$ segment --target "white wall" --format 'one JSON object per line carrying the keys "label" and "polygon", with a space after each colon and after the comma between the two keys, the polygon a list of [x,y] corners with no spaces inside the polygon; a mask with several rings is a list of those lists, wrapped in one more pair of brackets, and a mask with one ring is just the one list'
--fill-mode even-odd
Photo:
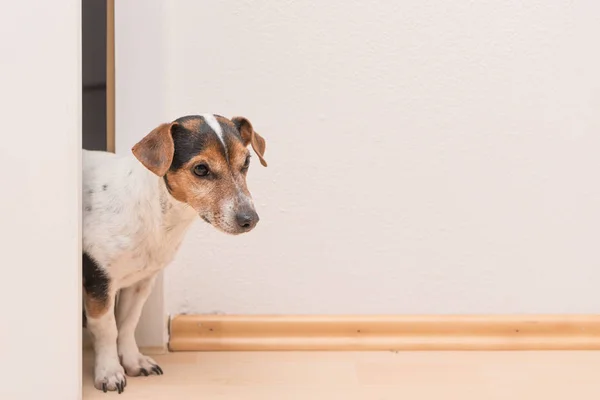
{"label": "white wall", "polygon": [[7,3],[0,15],[0,108],[2,112],[2,140],[0,144],[0,169],[3,173],[0,201],[0,232],[3,276],[0,280],[0,398],[13,400],[28,399],[58,399],[73,400],[81,398],[81,247],[80,243],[81,109],[81,3],[75,0],[47,1],[27,0]]}
{"label": "white wall", "polygon": [[[406,313],[562,313],[597,312],[600,256],[596,245],[600,223],[599,157],[600,55],[595,49],[600,32],[596,19],[600,9],[598,2],[546,1],[465,2],[429,1],[326,2],[306,1],[272,3],[242,0],[211,2],[183,1],[166,2],[164,52],[155,55],[165,66],[165,76],[151,77],[166,82],[164,105],[170,120],[184,114],[207,112],[247,116],[267,141],[267,170],[254,161],[248,180],[262,220],[254,233],[230,238],[199,222],[187,238],[175,262],[166,272],[167,311],[171,313]],[[147,113],[145,121],[154,120],[155,114]]]}
{"label": "white wall", "polygon": [[[115,129],[116,153],[121,154],[130,153],[132,146],[144,136],[161,123],[170,119],[166,109],[167,78],[165,68],[166,39],[164,27],[164,11],[165,2],[161,0],[128,0],[115,2]],[[138,345],[146,347],[161,347],[167,342],[167,318],[163,293],[163,278],[162,273],[158,279],[153,293],[148,300],[138,326],[137,335]]]}

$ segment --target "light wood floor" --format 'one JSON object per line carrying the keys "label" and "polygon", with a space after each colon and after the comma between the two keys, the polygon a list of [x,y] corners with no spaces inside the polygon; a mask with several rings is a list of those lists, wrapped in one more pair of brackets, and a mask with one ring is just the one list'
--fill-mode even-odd
{"label": "light wood floor", "polygon": [[[538,400],[600,399],[600,352],[377,352],[259,353],[175,353],[154,357],[164,370],[165,375],[139,378],[129,378],[126,390],[119,398],[152,400],[156,399],[307,400],[345,400],[362,399],[419,400],[424,399],[475,400]],[[87,400],[111,398],[118,395],[114,393],[103,394],[92,387],[91,357],[85,357],[83,398]]]}

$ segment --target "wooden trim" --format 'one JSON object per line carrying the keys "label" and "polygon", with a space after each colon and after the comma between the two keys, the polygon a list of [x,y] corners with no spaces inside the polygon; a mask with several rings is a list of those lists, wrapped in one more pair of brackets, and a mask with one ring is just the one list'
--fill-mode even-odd
{"label": "wooden trim", "polygon": [[114,9],[115,5],[114,0],[107,0],[106,27],[107,25],[106,46],[106,122],[107,151],[111,152],[115,152],[115,29],[114,25],[115,17]]}
{"label": "wooden trim", "polygon": [[540,350],[600,350],[600,315],[462,316],[248,316],[210,315],[179,315],[171,319],[169,349],[173,351],[259,351],[316,350]]}

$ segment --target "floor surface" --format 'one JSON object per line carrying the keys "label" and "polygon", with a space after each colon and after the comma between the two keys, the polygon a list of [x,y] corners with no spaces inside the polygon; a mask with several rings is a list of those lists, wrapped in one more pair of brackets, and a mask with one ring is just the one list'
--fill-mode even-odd
{"label": "floor surface", "polygon": [[[350,400],[354,399],[377,400],[411,400],[430,399],[459,400],[478,399],[542,400],[600,399],[600,352],[340,352],[269,352],[222,352],[217,353],[174,353],[154,357],[166,374],[162,376],[129,378],[126,390],[119,398],[152,400],[157,399],[300,400]],[[83,398],[87,400],[114,398],[119,394],[98,392],[92,385],[92,357],[84,357],[84,381]]]}

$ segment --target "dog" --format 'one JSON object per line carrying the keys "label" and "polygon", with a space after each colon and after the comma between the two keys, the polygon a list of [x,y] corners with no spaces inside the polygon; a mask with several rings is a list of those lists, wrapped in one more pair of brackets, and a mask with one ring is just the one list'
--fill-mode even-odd
{"label": "dog", "polygon": [[126,376],[160,375],[164,372],[155,361],[140,353],[134,334],[144,304],[152,289],[157,273],[171,262],[192,222],[199,217],[223,232],[235,235],[251,231],[259,221],[246,181],[251,156],[248,147],[252,147],[264,167],[268,166],[264,158],[266,142],[253,128],[249,120],[243,117],[226,118],[219,115],[206,114],[182,117],[170,123],[161,124],[132,147],[131,154],[120,156],[107,152],[83,150],[83,252],[82,256],[84,323],[91,335],[95,354],[94,385],[98,390],[123,392],[126,386]]}

